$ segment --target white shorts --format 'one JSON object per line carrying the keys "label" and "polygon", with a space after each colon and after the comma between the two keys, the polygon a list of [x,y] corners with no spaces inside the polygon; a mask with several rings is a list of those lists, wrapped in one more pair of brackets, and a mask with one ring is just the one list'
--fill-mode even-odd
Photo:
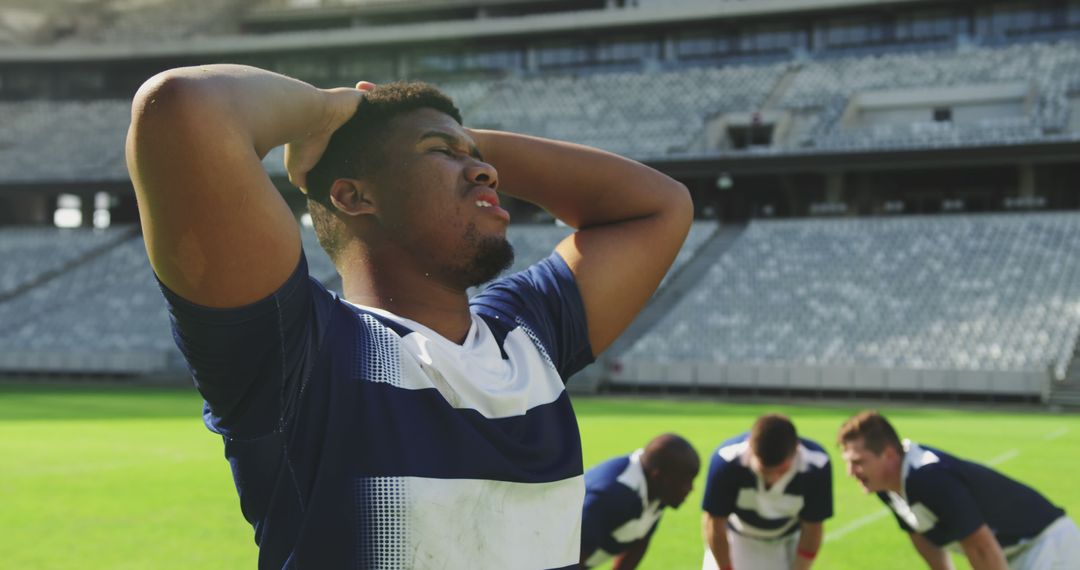
{"label": "white shorts", "polygon": [[1014,556],[1009,558],[1009,570],[1074,570],[1080,567],[1080,529],[1068,516],[1062,516],[1037,536],[1031,545]]}
{"label": "white shorts", "polygon": [[[799,536],[799,531],[773,541],[750,538],[736,533],[728,528],[727,533],[730,554],[733,567],[738,570],[790,570],[794,563]],[[710,550],[706,549],[702,569],[707,570],[718,570],[718,565]]]}

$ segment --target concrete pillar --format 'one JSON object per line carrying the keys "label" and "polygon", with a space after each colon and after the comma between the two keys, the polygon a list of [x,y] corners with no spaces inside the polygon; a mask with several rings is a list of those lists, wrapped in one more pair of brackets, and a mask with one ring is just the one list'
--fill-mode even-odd
{"label": "concrete pillar", "polygon": [[661,60],[667,62],[673,62],[677,59],[675,40],[674,36],[669,33],[664,36],[662,43],[662,47]]}
{"label": "concrete pillar", "polygon": [[537,71],[539,66],[538,62],[537,49],[534,45],[528,45],[525,50],[525,59],[524,64],[526,72],[533,72]]}
{"label": "concrete pillar", "polygon": [[825,203],[835,203],[843,201],[845,186],[845,177],[843,172],[830,172],[826,174],[825,189]]}
{"label": "concrete pillar", "polygon": [[407,50],[403,49],[397,53],[395,65],[396,69],[396,75],[398,79],[408,79],[410,71],[409,66],[409,59]]}
{"label": "concrete pillar", "polygon": [[1023,197],[1033,197],[1036,193],[1036,174],[1034,166],[1030,163],[1024,163],[1019,166],[1018,187],[1018,196]]}

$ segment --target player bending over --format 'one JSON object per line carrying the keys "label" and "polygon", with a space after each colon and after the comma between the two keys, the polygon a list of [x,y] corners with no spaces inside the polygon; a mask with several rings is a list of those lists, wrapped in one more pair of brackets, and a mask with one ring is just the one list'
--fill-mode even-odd
{"label": "player bending over", "polygon": [[1033,489],[979,464],[963,460],[931,447],[900,439],[888,420],[875,411],[863,411],[843,423],[838,437],[850,477],[856,478],[866,492],[874,492],[893,512],[901,528],[907,532],[914,546],[932,570],[953,569],[946,547],[956,548],[965,554],[974,570],[1053,570],[1080,567],[1080,531],[1072,520]]}
{"label": "player bending over", "polygon": [[824,520],[833,516],[832,478],[829,456],[821,446],[808,439],[798,437],[794,424],[785,415],[768,414],[758,418],[750,431],[723,442],[713,455],[707,477],[703,505],[703,533],[707,548],[702,569],[741,570],[808,570],[822,546]]}
{"label": "player bending over", "polygon": [[[647,301],[676,255],[692,221],[687,189],[663,174],[627,159],[582,146],[507,133],[466,129],[452,102],[431,86],[398,84],[325,90],[266,71],[233,64],[169,70],[149,80],[136,95],[126,149],[149,257],[170,307],[174,334],[204,400],[207,427],[222,436],[245,518],[253,525],[261,568],[565,568],[579,565],[581,507],[585,492],[579,432],[562,382],[608,346]],[[534,202],[576,229],[551,255],[522,273],[499,279],[470,301],[465,290],[495,277],[513,257],[505,237],[509,215],[499,204],[500,193]],[[289,178],[305,192],[317,233],[342,277],[343,299],[308,277],[297,222],[259,162],[271,148],[285,144]]]}
{"label": "player bending over", "polygon": [[627,455],[613,458],[588,470],[585,475],[586,493],[583,510],[581,559],[583,568],[591,568],[614,557],[613,570],[631,570],[637,567],[644,556],[665,508],[679,508],[692,489],[693,481],[700,468],[700,459],[690,443],[678,435],[665,434],[652,439],[644,448]]}

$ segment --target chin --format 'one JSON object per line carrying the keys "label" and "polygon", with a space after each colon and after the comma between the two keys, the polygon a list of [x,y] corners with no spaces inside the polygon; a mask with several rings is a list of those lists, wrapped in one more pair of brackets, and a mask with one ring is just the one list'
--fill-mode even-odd
{"label": "chin", "polygon": [[514,249],[504,236],[490,236],[478,241],[476,254],[470,268],[470,274],[471,286],[476,286],[492,280],[511,266],[514,260]]}

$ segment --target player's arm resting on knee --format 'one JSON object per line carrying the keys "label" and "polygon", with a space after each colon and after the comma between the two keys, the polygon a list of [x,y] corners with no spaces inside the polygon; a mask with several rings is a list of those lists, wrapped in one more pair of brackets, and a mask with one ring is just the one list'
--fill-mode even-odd
{"label": "player's arm resting on knee", "polygon": [[734,570],[730,554],[730,546],[728,542],[726,516],[713,516],[706,512],[703,516],[702,522],[704,539],[720,570]]}
{"label": "player's arm resting on knee", "polygon": [[1008,570],[1008,562],[996,538],[987,525],[984,524],[974,532],[960,541],[961,546],[973,570]]}
{"label": "player's arm resting on knee", "polygon": [[800,521],[800,535],[796,551],[796,555],[793,566],[794,570],[809,570],[811,567],[821,547],[823,540],[823,522],[814,522]]}
{"label": "player's arm resting on knee", "polygon": [[579,145],[496,131],[469,130],[483,155],[499,171],[500,191],[543,207],[559,219],[578,230],[558,245],[557,250],[573,273],[585,304],[590,340],[594,355],[600,353],[625,329],[654,292],[682,245],[693,219],[693,210],[688,191],[682,184],[643,164],[603,151]]}
{"label": "player's arm resting on knee", "polygon": [[651,534],[636,541],[626,550],[615,557],[612,566],[612,570],[633,570],[638,567],[645,554],[648,547],[651,536]]}
{"label": "player's arm resting on knee", "polygon": [[264,298],[281,286],[296,268],[300,253],[299,231],[291,211],[263,169],[261,159],[274,147],[290,142],[306,150],[306,159],[314,165],[333,131],[353,115],[362,93],[355,89],[320,90],[308,84],[259,69],[235,65],[212,65],[170,70],[154,76],[140,88],[134,100],[126,150],[128,166],[136,192],[146,246],[153,269],[166,286],[191,302],[210,307],[239,307]]}
{"label": "player's arm resting on knee", "polygon": [[909,531],[909,536],[915,548],[925,561],[931,570],[955,570],[947,551],[937,546],[920,534]]}

